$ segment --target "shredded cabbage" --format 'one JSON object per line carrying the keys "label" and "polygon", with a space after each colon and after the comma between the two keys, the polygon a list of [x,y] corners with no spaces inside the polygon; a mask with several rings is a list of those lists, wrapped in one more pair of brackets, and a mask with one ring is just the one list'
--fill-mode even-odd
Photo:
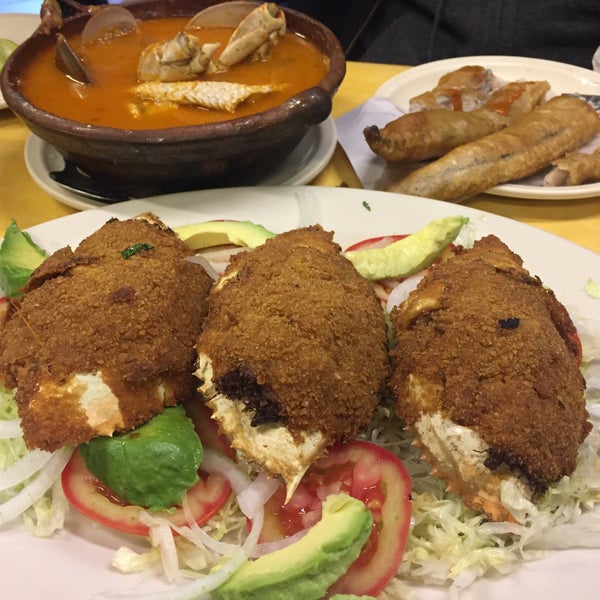
{"label": "shredded cabbage", "polygon": [[[59,477],[46,493],[33,503],[22,515],[26,527],[34,535],[40,537],[48,537],[63,527],[65,517],[69,509],[67,501],[62,491]],[[6,469],[24,457],[29,454],[22,436],[0,439],[0,471]],[[18,418],[17,407],[13,397],[13,393],[0,384],[0,420],[8,422]],[[22,490],[25,484],[33,480],[36,476],[35,474],[24,482],[4,490],[0,491],[0,502],[4,503],[16,496],[18,492]]]}
{"label": "shredded cabbage", "polygon": [[582,369],[587,381],[586,398],[593,428],[579,450],[577,467],[570,477],[566,477],[550,487],[540,502],[535,506],[513,486],[506,482],[501,490],[502,501],[510,510],[519,523],[488,523],[483,516],[467,507],[458,496],[445,491],[445,483],[430,474],[429,466],[420,459],[420,451],[411,444],[412,438],[393,414],[393,406],[380,406],[366,438],[389,449],[402,458],[412,478],[413,488],[412,524],[405,553],[397,575],[382,595],[382,599],[409,598],[405,588],[397,591],[398,582],[449,587],[449,598],[458,598],[459,592],[478,578],[489,574],[502,575],[521,567],[524,561],[541,559],[550,550],[579,547],[600,548],[600,513],[594,510],[600,502],[600,407],[600,360],[594,357],[600,356],[600,328],[595,320],[588,319],[577,324],[584,350],[584,362]]}
{"label": "shredded cabbage", "polygon": [[[420,452],[412,443],[412,438],[395,416],[393,406],[384,404],[379,407],[365,438],[397,454],[404,462],[411,476],[413,487],[411,528],[403,560],[397,573],[380,596],[380,600],[411,600],[417,596],[410,584],[448,587],[450,598],[458,598],[459,592],[478,578],[488,574],[504,575],[520,567],[524,561],[541,559],[549,550],[579,547],[600,548],[600,515],[595,510],[600,498],[600,322],[587,318],[576,322],[582,343],[584,363],[582,369],[587,381],[586,397],[593,428],[579,450],[578,463],[573,474],[552,485],[538,504],[534,505],[513,486],[506,482],[502,489],[502,500],[516,518],[517,523],[493,523],[466,506],[459,497],[446,491],[444,482],[430,474],[430,466],[421,460]],[[191,525],[176,538],[165,531],[165,524],[148,518],[152,529],[161,529],[162,539],[155,539],[146,552],[138,553],[125,547],[119,548],[113,557],[113,567],[125,573],[141,572],[161,563],[171,580],[178,574],[191,579],[214,572],[223,566],[224,554],[218,547],[242,546],[248,543],[247,519],[233,494],[217,515],[202,527],[202,536]],[[62,527],[68,506],[58,479],[50,490],[23,514],[25,524],[35,536],[48,536]],[[0,438],[0,470],[7,468],[27,454],[23,438]],[[14,421],[18,416],[12,393],[0,385],[0,421]],[[474,224],[468,223],[454,242],[468,247],[472,245],[475,234]],[[590,279],[584,289],[591,297],[600,297],[598,284]],[[0,502],[4,502],[19,491],[22,485],[0,492]],[[203,536],[211,536],[213,543],[201,542]],[[171,597],[179,597],[176,589]],[[165,549],[170,551],[165,559]]]}

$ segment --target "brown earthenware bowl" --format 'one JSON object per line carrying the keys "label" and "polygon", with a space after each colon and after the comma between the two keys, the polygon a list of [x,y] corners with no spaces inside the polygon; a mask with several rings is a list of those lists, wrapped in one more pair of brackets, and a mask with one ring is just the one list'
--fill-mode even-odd
{"label": "brown earthenware bowl", "polygon": [[[93,178],[109,183],[133,197],[138,197],[194,189],[252,184],[271,171],[288,156],[310,128],[325,120],[330,115],[332,98],[343,79],[346,68],[344,53],[338,40],[328,28],[305,14],[285,8],[288,30],[299,33],[315,44],[329,59],[330,70],[317,85],[294,96],[278,106],[260,113],[219,123],[149,130],[127,130],[91,125],[59,117],[33,106],[20,92],[20,80],[24,67],[40,50],[54,44],[57,31],[67,34],[81,32],[90,14],[76,14],[65,19],[60,30],[53,26],[48,33],[40,28],[11,54],[2,72],[1,89],[7,105],[27,126],[32,132],[57,149],[64,158],[84,171]],[[175,16],[191,17],[207,6],[218,4],[220,0],[144,0],[124,4],[139,20]]]}

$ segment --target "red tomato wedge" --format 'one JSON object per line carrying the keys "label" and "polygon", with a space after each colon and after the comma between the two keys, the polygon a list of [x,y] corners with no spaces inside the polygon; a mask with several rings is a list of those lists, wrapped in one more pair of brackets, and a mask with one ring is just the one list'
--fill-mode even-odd
{"label": "red tomato wedge", "polygon": [[[110,528],[127,533],[145,536],[149,533],[148,527],[140,523],[138,516],[141,508],[121,501],[87,469],[84,459],[76,449],[62,473],[62,486],[67,500],[77,511],[92,520]],[[205,473],[200,469],[200,481],[186,493],[194,519],[201,525],[205,523],[219,511],[229,496],[230,486],[226,479],[218,475]],[[193,421],[204,447],[215,449],[227,454],[231,452],[228,441],[218,434],[216,426],[210,418],[208,409],[199,403],[185,404],[188,415]],[[167,519],[177,526],[186,525],[187,521],[181,506],[173,509],[152,514]]]}
{"label": "red tomato wedge", "polygon": [[335,583],[329,591],[330,596],[336,593],[377,596],[397,571],[403,555],[409,530],[411,513],[411,483],[409,475],[400,459],[392,453],[373,443],[362,441],[354,441],[347,444],[333,447],[328,454],[311,467],[288,504],[284,504],[285,491],[282,485],[265,506],[265,522],[261,535],[261,542],[281,540],[315,524],[321,518],[321,503],[331,493],[344,492],[364,502],[373,515],[373,525],[371,534],[361,554],[342,578]]}

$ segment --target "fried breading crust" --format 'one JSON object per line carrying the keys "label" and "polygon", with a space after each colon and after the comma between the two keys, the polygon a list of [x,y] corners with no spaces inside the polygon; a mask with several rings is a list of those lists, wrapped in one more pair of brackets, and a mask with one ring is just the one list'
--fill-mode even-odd
{"label": "fried breading crust", "polygon": [[[7,386],[17,388],[16,399],[27,446],[53,450],[66,444],[80,444],[99,434],[112,434],[111,428],[125,430],[143,423],[167,406],[194,395],[196,383],[193,373],[195,356],[194,345],[207,309],[207,298],[212,281],[202,267],[184,259],[192,253],[175,234],[160,223],[151,223],[144,218],[124,221],[111,220],[80,244],[75,251],[67,247],[56,252],[33,273],[22,298],[12,303],[0,334],[0,372]],[[108,418],[99,431],[92,422],[101,423],[111,404],[106,398],[97,398],[85,408],[86,389],[101,380],[73,379],[74,374],[98,374],[118,400],[117,414]],[[120,253],[136,244],[143,245],[127,259]]]}
{"label": "fried breading crust", "polygon": [[218,392],[243,401],[248,409],[254,411],[253,424],[281,422],[291,431],[320,431],[331,441],[352,439],[359,430],[370,422],[388,374],[388,363],[384,314],[371,286],[340,253],[340,247],[332,241],[332,235],[315,226],[280,234],[255,250],[235,256],[223,279],[224,284],[214,289],[210,298],[210,310],[197,345],[198,353],[208,355],[212,361],[213,379]]}
{"label": "fried breading crust", "polygon": [[[435,267],[403,305],[392,310],[391,319],[396,344],[393,354],[392,386],[397,398],[397,413],[409,426],[419,419],[420,414],[439,411],[455,423],[472,428],[490,446],[485,465],[492,470],[505,466],[518,469],[526,475],[533,490],[541,491],[549,484],[572,472],[575,467],[578,447],[591,429],[583,395],[585,382],[578,368],[574,326],[566,310],[551,291],[543,287],[541,281],[522,268],[522,260],[494,236],[488,236],[457,256]],[[410,378],[439,391],[420,404],[408,401]]]}
{"label": "fried breading crust", "polygon": [[467,112],[458,110],[436,109],[407,113],[388,123],[381,129],[374,125],[366,128],[363,133],[371,150],[388,161],[418,161],[438,157],[458,146],[477,139],[517,122],[533,110],[549,89],[549,84],[545,81],[517,81],[509,83],[495,91],[480,108]]}
{"label": "fried breading crust", "polygon": [[466,198],[488,190],[496,185],[532,175],[565,153],[575,150],[593,138],[600,130],[600,117],[588,103],[574,96],[562,95],[553,98],[521,119],[518,123],[453,149],[442,157],[415,170],[389,187],[388,191],[444,200],[454,200]]}

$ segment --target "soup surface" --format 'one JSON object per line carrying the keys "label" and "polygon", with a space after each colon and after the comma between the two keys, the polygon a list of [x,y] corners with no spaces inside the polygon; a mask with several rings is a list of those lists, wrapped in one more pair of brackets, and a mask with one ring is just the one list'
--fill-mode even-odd
{"label": "soup surface", "polygon": [[[232,113],[187,106],[151,106],[137,116],[133,116],[130,105],[139,101],[131,90],[138,83],[137,68],[140,55],[145,46],[170,39],[184,28],[189,19],[170,18],[139,21],[139,32],[113,38],[107,41],[82,45],[79,35],[69,38],[69,42],[78,55],[82,57],[95,82],[94,86],[87,86],[70,81],[54,64],[55,48],[51,47],[38,55],[25,70],[21,86],[22,94],[34,105],[48,112],[80,122],[124,129],[148,129],[174,127],[227,120],[259,112],[277,105],[294,95],[317,84],[328,71],[327,58],[311,43],[299,35],[289,32],[276,44],[265,61],[244,61],[223,72],[212,75],[202,74],[198,79],[250,84],[284,84],[284,89],[263,95],[251,96]],[[204,43],[218,41],[223,49],[234,28],[211,28],[189,30]],[[213,58],[219,57],[219,48]]]}

